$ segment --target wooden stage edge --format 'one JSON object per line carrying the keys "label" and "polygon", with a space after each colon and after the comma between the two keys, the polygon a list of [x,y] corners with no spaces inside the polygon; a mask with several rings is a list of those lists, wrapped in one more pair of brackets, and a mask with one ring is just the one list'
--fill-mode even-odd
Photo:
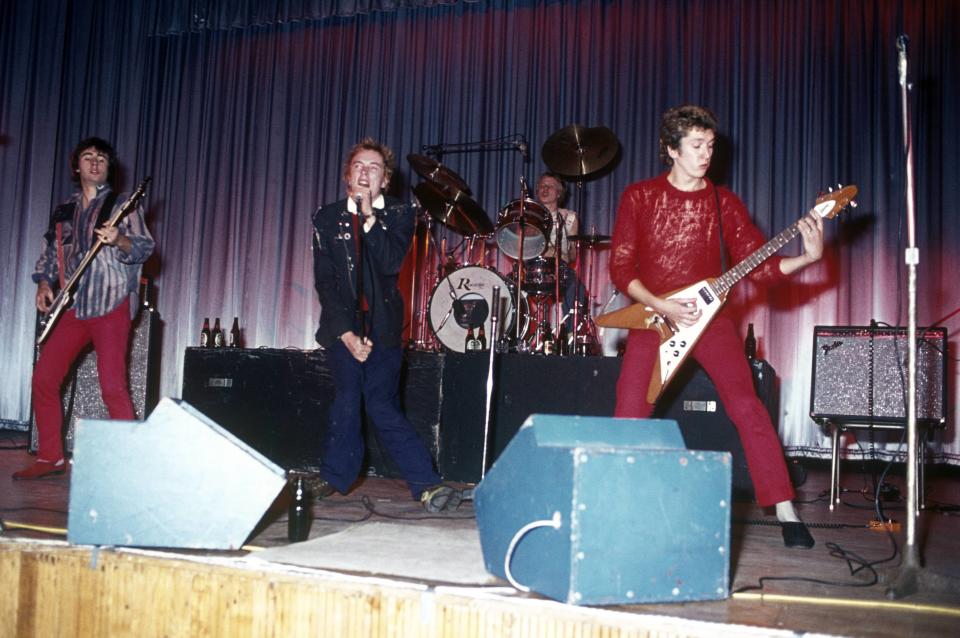
{"label": "wooden stage edge", "polygon": [[183,636],[338,636],[345,638],[424,636],[440,638],[471,638],[476,636],[555,637],[727,636],[796,635],[790,631],[572,606],[542,599],[513,597],[505,592],[513,588],[479,588],[440,586],[270,564],[270,568],[239,558],[193,557],[153,551],[72,547],[60,542],[0,542],[0,581],[9,585],[0,601],[0,617],[18,620],[0,634],[15,636],[73,635],[77,636],[154,635]]}
{"label": "wooden stage edge", "polygon": [[[829,483],[828,467],[811,466],[806,483],[798,489],[799,509],[818,543],[814,550],[785,550],[777,526],[758,524],[772,517],[751,503],[734,503],[730,571],[730,591],[756,585],[761,576],[799,576],[832,583],[767,582],[764,599],[738,594],[721,601],[580,607],[518,592],[501,581],[484,579],[481,587],[431,580],[422,566],[406,577],[362,555],[351,569],[305,567],[266,561],[264,553],[240,551],[150,550],[70,545],[56,536],[7,527],[0,535],[0,638],[66,636],[168,636],[172,637],[325,636],[340,638],[605,638],[751,636],[954,636],[960,623],[960,599],[925,590],[897,602],[885,599],[883,582],[865,587],[843,587],[836,583],[864,583],[866,572],[852,576],[844,560],[832,555],[831,543],[874,562],[890,556],[891,544],[885,533],[865,529],[872,515],[861,488],[870,483],[870,474],[857,474],[858,463],[845,472],[844,504],[831,513],[822,497]],[[349,493],[314,503],[310,540],[317,540],[377,522],[411,526],[420,537],[437,528],[450,532],[475,529],[472,504],[464,503],[455,517],[427,518],[400,481],[367,477]],[[42,481],[13,482],[8,475],[31,458],[24,450],[0,449],[0,512],[4,520],[63,529],[67,521],[70,475]],[[925,563],[935,574],[960,575],[960,488],[955,471],[931,474],[927,499],[937,507],[921,513],[919,529]],[[283,496],[268,511],[248,543],[271,550],[286,548],[286,503]],[[888,502],[887,514],[902,522],[902,502]],[[886,479],[903,491],[903,477],[895,473]],[[381,547],[404,549],[384,539],[373,541]],[[904,536],[901,530],[894,535],[902,548]],[[368,515],[364,503],[374,503]]]}

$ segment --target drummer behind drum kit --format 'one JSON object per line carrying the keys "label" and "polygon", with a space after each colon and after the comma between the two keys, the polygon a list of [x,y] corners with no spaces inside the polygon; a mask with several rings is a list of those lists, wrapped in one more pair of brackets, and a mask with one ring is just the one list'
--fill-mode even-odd
{"label": "drummer behind drum kit", "polygon": [[[570,271],[559,264],[559,256],[543,257],[554,230],[549,210],[528,196],[522,177],[520,197],[500,209],[495,227],[481,206],[474,200],[468,184],[451,169],[424,155],[412,154],[406,156],[415,172],[425,180],[412,188],[421,207],[429,213],[419,220],[416,240],[411,348],[434,351],[442,346],[457,353],[475,349],[482,336],[500,351],[555,353],[598,354],[599,346],[589,309],[578,303],[569,312],[572,323],[561,315],[562,291],[568,285],[582,286],[579,278],[566,282]],[[552,134],[542,149],[543,160],[552,171],[572,180],[578,185],[579,211],[583,211],[583,181],[607,168],[619,153],[619,143],[610,129],[571,125]],[[445,254],[445,247],[435,250],[431,228],[434,221],[465,237],[470,253],[478,239],[482,247],[493,237],[501,253],[515,261],[511,275],[506,277],[479,262],[462,264]],[[576,246],[579,265],[585,262],[584,251],[598,248],[610,242],[610,236],[593,234],[566,237]],[[493,296],[495,289],[499,297],[497,322],[492,322]],[[569,336],[561,335],[567,322],[573,327]],[[556,331],[550,330],[550,315],[554,315]],[[591,278],[593,273],[593,253],[589,261]],[[578,292],[576,299],[586,298]]]}

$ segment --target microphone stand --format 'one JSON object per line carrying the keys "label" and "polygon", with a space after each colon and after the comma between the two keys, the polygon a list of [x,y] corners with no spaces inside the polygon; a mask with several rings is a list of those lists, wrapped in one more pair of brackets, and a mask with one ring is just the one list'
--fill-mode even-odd
{"label": "microphone stand", "polygon": [[491,334],[486,387],[485,415],[484,419],[481,481],[484,477],[488,462],[489,429],[494,381],[494,362],[496,347],[499,337],[500,286],[493,286],[491,304]]}
{"label": "microphone stand", "polygon": [[960,581],[954,578],[938,575],[924,570],[916,538],[916,522],[919,515],[918,461],[919,457],[916,416],[916,328],[917,266],[920,260],[919,250],[916,245],[916,223],[913,163],[913,152],[908,95],[910,87],[907,81],[907,36],[903,34],[897,37],[898,64],[905,159],[907,236],[905,258],[908,274],[908,333],[907,448],[907,487],[906,540],[903,551],[903,563],[895,570],[897,575],[886,591],[886,596],[891,599],[901,598],[918,592],[922,586],[960,597]]}
{"label": "microphone stand", "polygon": [[445,154],[511,150],[521,151],[526,161],[526,138],[519,134],[496,139],[461,143],[444,143],[422,146],[421,150],[427,155],[431,155],[440,158]]}
{"label": "microphone stand", "polygon": [[361,205],[362,201],[362,197],[358,195],[355,199],[357,207],[356,245],[357,247],[357,277],[356,316],[359,322],[359,334],[361,341],[366,339],[365,312],[363,307],[364,293],[364,277],[365,241],[363,235],[365,223]]}

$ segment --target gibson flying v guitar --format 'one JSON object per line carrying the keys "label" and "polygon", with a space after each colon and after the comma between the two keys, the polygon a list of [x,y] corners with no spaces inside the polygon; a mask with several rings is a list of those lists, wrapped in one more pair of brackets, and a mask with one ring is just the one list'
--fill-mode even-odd
{"label": "gibson flying v guitar", "polygon": [[[656,330],[659,334],[660,344],[647,394],[647,400],[653,403],[672,379],[710,323],[719,311],[733,286],[799,234],[799,220],[716,279],[709,278],[667,294],[666,298],[696,298],[702,314],[694,325],[687,327],[677,325],[651,308],[639,303],[602,315],[595,320],[596,325],[604,327]],[[852,201],[857,192],[856,186],[850,185],[818,197],[813,210],[823,218],[833,218]]]}

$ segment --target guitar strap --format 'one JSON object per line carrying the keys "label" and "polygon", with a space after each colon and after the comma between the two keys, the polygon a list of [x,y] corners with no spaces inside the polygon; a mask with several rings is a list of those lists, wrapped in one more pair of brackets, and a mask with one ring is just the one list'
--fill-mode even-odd
{"label": "guitar strap", "polygon": [[51,214],[48,230],[45,236],[47,241],[56,240],[57,249],[58,269],[60,290],[64,287],[65,282],[64,265],[63,234],[63,223],[72,219],[77,203],[71,202],[62,204],[56,207]]}
{"label": "guitar strap", "polygon": [[[79,202],[61,204],[52,212],[50,224],[55,227],[48,230],[48,236],[52,229],[55,233],[57,245],[58,269],[60,290],[65,286],[65,267],[63,237],[62,227],[64,222],[72,219]],[[96,226],[101,226],[108,221],[113,208],[118,198],[118,194],[112,190],[107,196],[99,211]]]}
{"label": "guitar strap", "polygon": [[114,206],[118,198],[118,193],[115,191],[111,191],[107,196],[102,206],[99,210],[96,227],[102,226],[109,220]]}
{"label": "guitar strap", "polygon": [[725,243],[724,245],[722,226],[721,205],[718,190],[714,183],[713,188],[715,196],[717,213],[720,245],[721,274],[725,273],[727,269],[726,262]]}

